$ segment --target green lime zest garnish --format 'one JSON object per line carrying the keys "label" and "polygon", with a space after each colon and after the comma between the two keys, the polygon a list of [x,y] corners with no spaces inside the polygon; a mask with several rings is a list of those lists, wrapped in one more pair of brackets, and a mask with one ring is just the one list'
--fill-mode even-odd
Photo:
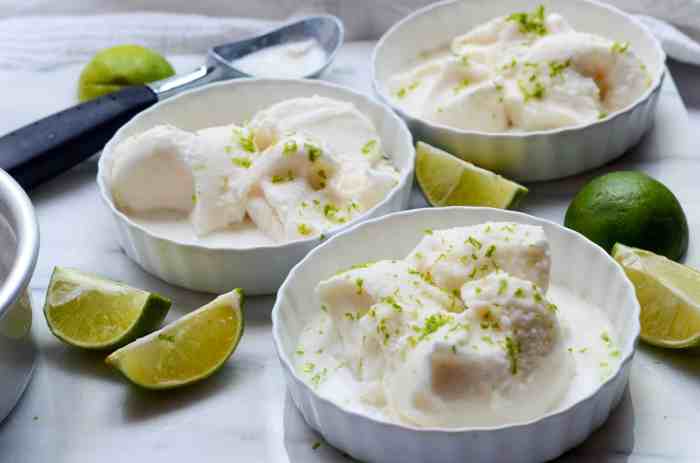
{"label": "green lime zest garnish", "polygon": [[482,243],[478,240],[471,236],[469,236],[467,240],[466,239],[465,244],[468,243],[472,245],[472,247],[473,247],[478,250],[481,249],[482,245]]}
{"label": "green lime zest garnish", "polygon": [[297,141],[291,140],[284,143],[283,154],[287,156],[296,153],[298,150],[298,146],[296,142]]}
{"label": "green lime zest garnish", "polygon": [[377,331],[378,333],[383,335],[383,341],[384,345],[387,345],[390,337],[391,335],[387,326],[386,325],[386,319],[381,319],[378,324],[377,327]]}
{"label": "green lime zest garnish", "polygon": [[549,62],[549,73],[550,77],[555,77],[562,74],[564,70],[568,68],[571,64],[571,59],[567,59],[566,61],[561,62],[553,61]]}
{"label": "green lime zest garnish", "polygon": [[513,375],[517,374],[518,370],[518,355],[520,351],[520,348],[517,342],[513,340],[509,335],[505,339],[505,347],[507,355],[509,359],[510,365],[510,370]]}
{"label": "green lime zest garnish", "polygon": [[454,89],[454,93],[457,94],[459,93],[465,89],[470,85],[470,81],[467,79],[463,79]]}
{"label": "green lime zest garnish", "polygon": [[423,327],[418,329],[418,331],[420,334],[418,341],[422,341],[438,330],[443,326],[452,321],[452,317],[448,315],[438,313],[431,315],[425,319]]}
{"label": "green lime zest garnish", "polygon": [[251,131],[246,135],[242,130],[238,128],[234,128],[233,131],[236,136],[237,136],[237,140],[242,149],[247,152],[251,153],[255,153],[257,150],[253,139],[254,135]]}
{"label": "green lime zest garnish", "polygon": [[303,146],[307,149],[309,161],[313,163],[314,162],[322,155],[322,151],[319,147],[307,142]]}
{"label": "green lime zest garnish", "polygon": [[486,257],[490,258],[492,257],[496,250],[496,246],[494,245],[490,245],[487,249],[487,250],[485,254]]}
{"label": "green lime zest garnish", "polygon": [[377,139],[372,139],[367,142],[361,149],[361,151],[364,155],[368,155],[373,152],[376,147],[377,143]]}
{"label": "green lime zest garnish", "polygon": [[540,100],[544,97],[545,93],[545,87],[534,75],[530,77],[530,81],[533,85],[529,89],[527,84],[521,80],[518,81],[518,86],[525,99],[526,102],[532,99],[536,99]]}
{"label": "green lime zest garnish", "polygon": [[408,93],[409,92],[414,90],[420,85],[420,81],[416,81],[405,87],[404,87],[398,90],[396,94],[398,98],[404,98]]}
{"label": "green lime zest garnish", "polygon": [[315,364],[311,362],[308,362],[303,365],[303,372],[306,373],[311,373],[315,368]]}
{"label": "green lime zest garnish", "polygon": [[301,223],[297,225],[297,230],[300,235],[307,236],[313,233],[313,231],[311,227],[310,228],[307,224]]}
{"label": "green lime zest garnish", "polygon": [[336,216],[339,211],[338,207],[331,203],[327,203],[324,207],[323,212],[324,216],[328,219],[333,221],[337,221],[341,223],[345,222],[347,219],[340,217]]}
{"label": "green lime zest garnish", "polygon": [[514,13],[508,16],[506,20],[518,23],[520,32],[523,33],[534,33],[538,35],[546,35],[548,31],[545,25],[545,9],[543,5],[539,5],[534,12],[528,13],[520,12],[522,13]]}
{"label": "green lime zest garnish", "polygon": [[610,50],[614,53],[618,53],[622,54],[628,51],[629,47],[629,43],[627,42],[619,42],[615,41],[612,45]]}
{"label": "green lime zest garnish", "polygon": [[311,379],[312,384],[316,387],[318,387],[322,381],[323,380],[324,380],[327,373],[327,368],[323,368],[323,369],[320,373],[316,373]]}
{"label": "green lime zest garnish", "polygon": [[402,306],[399,304],[397,302],[393,296],[388,296],[386,297],[381,299],[381,302],[385,303],[391,306],[394,311],[398,313],[402,312],[403,310]]}
{"label": "green lime zest garnish", "polygon": [[250,168],[252,164],[251,160],[247,158],[232,158],[232,163],[237,166],[243,168]]}
{"label": "green lime zest garnish", "polygon": [[512,58],[512,60],[508,63],[502,66],[502,70],[516,69],[515,68],[518,63],[516,58]]}
{"label": "green lime zest garnish", "polygon": [[357,293],[358,295],[362,294],[364,281],[362,278],[358,278],[355,280],[355,284],[357,288]]}
{"label": "green lime zest garnish", "polygon": [[294,176],[292,171],[290,170],[289,169],[286,176],[278,175],[273,175],[271,181],[272,179],[272,183],[280,183],[294,180]]}

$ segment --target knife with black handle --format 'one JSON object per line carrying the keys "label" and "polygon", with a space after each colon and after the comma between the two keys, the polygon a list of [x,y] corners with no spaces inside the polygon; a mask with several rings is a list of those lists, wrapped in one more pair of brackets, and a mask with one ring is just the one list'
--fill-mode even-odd
{"label": "knife with black handle", "polygon": [[149,86],[133,86],[72,107],[18,129],[0,138],[0,168],[7,170],[21,186],[27,190],[69,169],[100,151],[117,130],[136,114],[154,104],[158,101],[158,96]]}

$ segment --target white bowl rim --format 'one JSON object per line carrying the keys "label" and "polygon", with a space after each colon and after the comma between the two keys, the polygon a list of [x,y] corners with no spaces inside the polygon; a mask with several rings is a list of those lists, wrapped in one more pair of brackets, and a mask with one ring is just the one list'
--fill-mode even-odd
{"label": "white bowl rim", "polygon": [[233,85],[255,85],[259,82],[284,84],[290,83],[331,88],[338,91],[352,94],[368,103],[382,108],[388,116],[397,122],[403,138],[410,140],[409,145],[411,149],[407,162],[408,168],[400,172],[400,182],[394,186],[383,200],[354,219],[340,226],[332,228],[327,233],[308,238],[275,244],[240,247],[189,243],[171,239],[155,233],[135,222],[115,206],[108,191],[108,187],[103,180],[103,171],[105,167],[105,156],[101,155],[98,164],[97,181],[101,197],[110,209],[119,219],[153,239],[171,243],[187,248],[211,251],[230,251],[251,252],[265,250],[278,250],[288,246],[301,246],[318,241],[325,241],[326,237],[339,233],[361,222],[391,201],[406,188],[409,181],[412,185],[415,166],[415,147],[412,141],[412,137],[405,123],[388,105],[365,94],[345,86],[321,80],[290,78],[265,78],[243,77],[235,79],[212,83],[193,89],[185,91],[175,96],[159,102],[138,114],[119,129],[105,146],[110,145],[115,138],[129,125],[136,122],[144,115],[159,110],[162,105],[175,104],[179,98],[185,98],[198,93],[203,93],[215,88]]}
{"label": "white bowl rim", "polygon": [[516,222],[518,218],[533,219],[557,228],[561,231],[581,238],[599,254],[610,261],[615,262],[605,250],[578,232],[564,227],[552,221],[521,212],[483,207],[450,206],[452,207],[410,209],[389,214],[357,224],[341,233],[335,235],[321,245],[316,247],[294,266],[277,292],[271,316],[273,340],[278,357],[283,365],[304,388],[318,400],[358,419],[370,421],[374,424],[399,431],[415,431],[423,433],[436,433],[455,434],[469,432],[485,432],[509,430],[528,427],[542,421],[552,419],[564,415],[585,402],[592,400],[606,387],[617,379],[633,359],[640,334],[640,324],[639,320],[640,308],[633,285],[625,275],[624,270],[616,263],[618,272],[627,288],[627,292],[634,304],[634,335],[624,348],[620,362],[615,372],[588,394],[562,409],[558,409],[526,422],[510,423],[494,426],[451,428],[429,427],[418,427],[384,420],[359,413],[318,394],[304,380],[300,378],[285,352],[278,334],[280,305],[284,294],[291,281],[301,266],[323,248],[332,245],[334,241],[361,228],[402,215],[420,214],[430,211],[498,211]]}
{"label": "white bowl rim", "polygon": [[431,130],[438,130],[449,131],[461,135],[468,135],[495,138],[508,138],[515,139],[533,136],[543,136],[571,132],[606,123],[633,111],[647,100],[661,87],[665,74],[665,67],[666,55],[659,41],[651,32],[648,27],[636,18],[624,12],[615,6],[594,0],[576,0],[583,4],[588,3],[608,10],[634,24],[653,42],[654,48],[660,59],[661,64],[653,79],[653,84],[648,87],[644,93],[626,107],[611,113],[604,118],[592,122],[553,129],[522,132],[487,132],[476,130],[461,129],[442,124],[432,122],[422,117],[417,117],[408,113],[394,104],[391,99],[386,95],[377,79],[377,55],[379,50],[394,32],[419,16],[431,13],[433,10],[464,2],[466,0],[442,0],[414,11],[396,23],[388,30],[382,36],[375,46],[371,56],[371,70],[372,88],[380,101],[388,105],[404,119],[419,122]]}

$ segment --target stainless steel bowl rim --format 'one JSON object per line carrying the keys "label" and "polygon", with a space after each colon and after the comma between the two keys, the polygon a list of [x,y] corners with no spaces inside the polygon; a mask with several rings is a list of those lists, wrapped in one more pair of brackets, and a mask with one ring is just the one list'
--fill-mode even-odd
{"label": "stainless steel bowl rim", "polygon": [[19,298],[27,286],[32,276],[38,256],[39,246],[39,229],[34,209],[28,196],[15,180],[6,172],[0,169],[0,202],[4,203],[10,216],[6,218],[13,229],[16,239],[16,254],[10,270],[0,288],[0,318],[3,314]]}

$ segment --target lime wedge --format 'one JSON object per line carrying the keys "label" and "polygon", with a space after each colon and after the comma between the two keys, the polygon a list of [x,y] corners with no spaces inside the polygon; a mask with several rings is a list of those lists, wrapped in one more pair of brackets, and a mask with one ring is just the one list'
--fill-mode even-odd
{"label": "lime wedge", "polygon": [[56,337],[70,345],[90,349],[105,349],[114,348],[125,344],[156,329],[162,323],[172,303],[162,296],[72,269],[56,267],[53,272],[47,292],[44,313],[49,328]]}
{"label": "lime wedge", "polygon": [[635,287],[638,300],[641,306],[641,338],[648,343],[662,347],[673,348],[685,348],[700,345],[700,272],[689,267],[679,264],[664,257],[639,249],[625,246],[618,243],[613,247],[612,255],[622,266]]}
{"label": "lime wedge", "polygon": [[416,147],[417,151],[416,172],[418,183],[430,204],[434,206],[479,206],[499,208],[513,208],[529,192],[526,188],[499,175],[471,164],[454,156],[449,153],[422,142],[418,142]]}
{"label": "lime wedge", "polygon": [[187,385],[207,377],[219,369],[233,353],[242,335],[244,324],[242,313],[242,291],[238,289],[218,297],[208,304],[155,332],[119,349],[106,358],[106,362],[117,369],[135,384],[148,389],[165,389]]}

